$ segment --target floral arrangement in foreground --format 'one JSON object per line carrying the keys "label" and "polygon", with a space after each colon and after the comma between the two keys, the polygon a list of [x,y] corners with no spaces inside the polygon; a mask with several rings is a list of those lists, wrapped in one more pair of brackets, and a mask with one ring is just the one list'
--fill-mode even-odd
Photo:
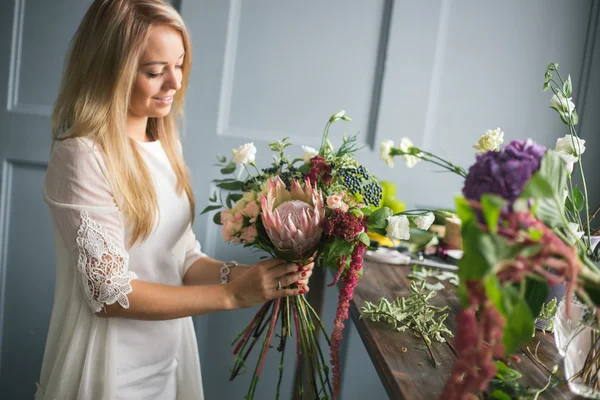
{"label": "floral arrangement in foreground", "polygon": [[[251,142],[234,149],[231,161],[218,155],[222,175],[233,175],[239,167],[240,174],[236,177],[214,180],[219,191],[210,198],[211,203],[203,212],[222,210],[215,214],[214,221],[222,226],[222,236],[226,242],[239,243],[296,264],[300,267],[314,261],[316,266],[333,268],[337,273],[330,287],[342,281],[331,340],[327,335],[318,315],[302,295],[271,300],[263,305],[249,324],[235,340],[233,353],[236,357],[231,379],[239,375],[255,343],[264,335],[260,354],[246,398],[252,399],[278,322],[280,329],[278,351],[282,354],[277,389],[277,398],[282,378],[286,343],[295,333],[296,355],[296,373],[307,378],[310,384],[312,398],[337,399],[341,390],[339,354],[342,332],[355,286],[362,274],[363,254],[371,244],[367,232],[374,232],[395,239],[409,239],[409,227],[427,230],[433,221],[433,214],[420,211],[407,211],[393,215],[391,208],[379,207],[382,191],[374,176],[354,158],[357,136],[345,137],[338,151],[334,149],[328,138],[331,124],[338,121],[351,121],[341,110],[327,121],[319,150],[304,146],[304,157],[292,159],[285,153],[290,144],[286,138],[268,145],[275,154],[271,167],[259,169],[256,163],[256,149]],[[330,347],[330,363],[327,362],[316,335],[316,326],[321,326]],[[333,380],[329,378],[329,363],[333,366]],[[296,389],[302,394],[302,384]]]}
{"label": "floral arrangement in foreground", "polygon": [[[498,370],[495,361],[509,355],[531,338],[535,320],[540,314],[550,286],[562,284],[566,287],[566,310],[569,315],[572,296],[576,296],[598,318],[597,307],[600,303],[600,272],[591,259],[594,255],[590,223],[596,212],[590,217],[587,190],[581,159],[585,142],[578,137],[575,127],[578,119],[573,100],[571,79],[563,80],[554,64],[550,64],[545,73],[544,90],[553,90],[551,106],[569,128],[569,134],[557,141],[555,150],[548,149],[530,140],[514,140],[502,148],[504,133],[499,129],[487,131],[474,147],[479,151],[475,163],[467,170],[415,146],[407,139],[402,139],[398,148],[389,140],[381,144],[381,158],[391,167],[394,163],[394,156],[402,156],[411,168],[420,160],[434,163],[465,178],[461,196],[456,199],[457,212],[462,224],[461,232],[464,254],[459,263],[459,294],[463,308],[458,316],[455,343],[457,359],[440,399],[473,399],[486,389]],[[579,376],[588,377],[586,384],[598,386],[599,357],[589,357]],[[573,184],[572,173],[575,165],[581,175],[583,191]]]}

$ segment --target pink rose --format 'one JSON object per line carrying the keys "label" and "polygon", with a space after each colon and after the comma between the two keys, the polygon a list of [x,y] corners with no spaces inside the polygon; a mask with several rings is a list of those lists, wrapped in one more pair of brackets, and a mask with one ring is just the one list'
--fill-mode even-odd
{"label": "pink rose", "polygon": [[221,212],[221,221],[223,224],[222,234],[223,240],[227,242],[238,243],[240,240],[235,236],[238,236],[242,228],[243,222],[243,217],[240,212],[233,215],[228,212]]}
{"label": "pink rose", "polygon": [[333,209],[331,210],[339,209],[344,212],[348,212],[349,206],[342,200],[341,196],[336,195],[332,195],[327,198],[327,204],[328,208]]}
{"label": "pink rose", "polygon": [[250,243],[254,242],[257,236],[257,231],[255,225],[251,225],[244,229],[243,229],[242,233],[240,237],[241,241],[245,242],[246,243]]}
{"label": "pink rose", "polygon": [[250,223],[254,223],[255,222],[260,210],[257,202],[255,201],[250,201],[242,211],[241,209],[241,213],[246,216],[250,218]]}

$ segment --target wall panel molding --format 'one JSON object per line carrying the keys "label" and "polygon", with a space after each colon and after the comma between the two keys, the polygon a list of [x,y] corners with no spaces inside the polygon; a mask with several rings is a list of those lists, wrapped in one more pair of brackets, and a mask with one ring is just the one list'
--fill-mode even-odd
{"label": "wall panel molding", "polygon": [[[32,168],[45,170],[48,163],[31,161],[7,159],[3,161],[2,170],[2,184],[0,188],[0,343],[2,343],[5,302],[6,284],[8,249],[8,242],[10,222],[10,215],[11,197],[13,182],[13,173],[15,168]],[[2,346],[0,346],[0,368],[2,364]]]}
{"label": "wall panel molding", "polygon": [[16,113],[47,117],[51,115],[52,111],[52,106],[40,104],[31,104],[19,103],[19,89],[21,65],[21,60],[23,41],[23,35],[25,11],[25,0],[14,0],[14,12],[10,56],[8,89],[7,110]]}

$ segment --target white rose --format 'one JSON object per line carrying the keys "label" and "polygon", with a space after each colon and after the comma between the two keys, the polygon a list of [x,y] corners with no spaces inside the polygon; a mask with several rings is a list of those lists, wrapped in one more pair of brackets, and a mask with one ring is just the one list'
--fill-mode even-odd
{"label": "white rose", "polygon": [[557,139],[555,149],[557,152],[575,156],[579,156],[585,152],[585,140],[570,135],[566,135],[562,138]]}
{"label": "white rose", "polygon": [[306,146],[301,146],[304,151],[303,157],[305,164],[309,164],[311,159],[316,156],[318,155],[318,151],[312,147]]}
{"label": "white rose", "polygon": [[476,154],[480,154],[489,151],[498,151],[502,142],[503,144],[504,132],[499,128],[493,130],[487,130],[481,137],[477,143],[472,147],[480,151]]}
{"label": "white rose", "polygon": [[394,146],[394,142],[390,140],[385,140],[381,142],[380,149],[380,159],[384,161],[388,167],[392,168],[394,166],[394,162],[393,158],[390,153],[391,153],[391,150]]}
{"label": "white rose", "polygon": [[404,240],[410,239],[409,226],[409,222],[408,218],[404,215],[398,216],[391,216],[387,218],[388,225],[386,229],[387,233],[386,236],[391,239]]}
{"label": "white rose", "polygon": [[568,115],[573,113],[575,109],[575,105],[571,97],[565,98],[561,93],[557,93],[559,94],[554,94],[551,98],[551,107],[560,113],[565,115],[566,118]]}
{"label": "white rose", "polygon": [[420,215],[419,215],[413,219],[417,227],[418,228],[422,230],[428,230],[430,226],[431,226],[435,219],[435,217],[432,212],[428,212],[428,213]]}
{"label": "white rose", "polygon": [[567,231],[566,233],[568,241],[569,239],[570,244],[574,244],[579,240],[581,239],[584,233],[585,232],[579,231],[577,230],[579,226],[577,223],[568,223],[567,227]]}
{"label": "white rose", "polygon": [[247,143],[233,150],[233,157],[234,161],[238,164],[247,164],[255,162],[256,148],[253,143]]}
{"label": "white rose", "polygon": [[[399,149],[403,152],[406,153],[410,153],[412,150],[414,146],[411,140],[407,138],[402,138],[399,145]],[[419,160],[418,156],[406,154],[402,156],[404,159],[408,167],[410,168],[414,167]]]}

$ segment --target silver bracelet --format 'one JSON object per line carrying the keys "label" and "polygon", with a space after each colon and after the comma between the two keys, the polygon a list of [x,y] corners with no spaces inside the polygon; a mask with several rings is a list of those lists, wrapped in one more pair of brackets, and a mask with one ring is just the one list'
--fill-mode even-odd
{"label": "silver bracelet", "polygon": [[231,271],[231,267],[232,268],[239,265],[238,262],[234,261],[224,262],[220,270],[220,274],[221,284],[225,284],[229,283],[229,275]]}

